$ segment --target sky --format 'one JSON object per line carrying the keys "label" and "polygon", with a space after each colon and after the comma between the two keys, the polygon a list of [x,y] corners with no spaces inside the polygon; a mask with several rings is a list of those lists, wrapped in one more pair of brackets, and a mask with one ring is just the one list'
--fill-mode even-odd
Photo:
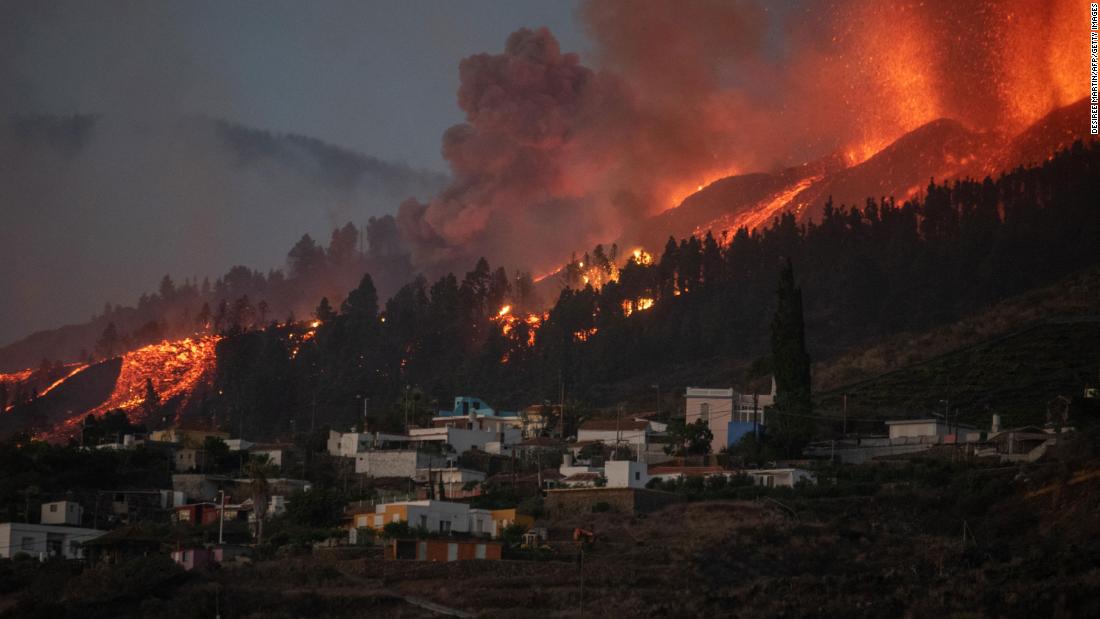
{"label": "sky", "polygon": [[[569,50],[584,52],[587,43],[576,16],[577,2],[462,1],[190,1],[0,1],[0,117],[89,114],[101,118],[77,156],[32,140],[33,148],[9,134],[0,135],[0,209],[6,214],[0,230],[3,263],[0,281],[0,346],[37,330],[85,320],[109,303],[134,304],[139,294],[155,290],[161,276],[214,278],[238,263],[263,270],[283,267],[286,252],[304,232],[324,241],[332,227],[395,211],[407,196],[429,199],[449,171],[440,151],[444,130],[464,119],[456,100],[461,59],[475,53],[502,49],[509,34],[521,27],[549,26]],[[215,137],[198,127],[178,127],[179,119],[196,117],[225,120],[276,134],[301,134],[382,160],[376,168],[349,188],[308,170],[314,160],[281,166],[277,160],[243,170]]]}
{"label": "sky", "polygon": [[94,2],[18,1],[0,1],[5,60],[0,87],[6,94],[0,108],[7,112],[65,114],[79,113],[144,115],[201,114],[271,131],[300,133],[389,160],[446,172],[439,141],[444,129],[462,120],[462,111],[455,105],[459,60],[471,54],[500,49],[510,33],[521,27],[549,26],[566,49],[584,54],[587,42],[575,16],[578,1],[531,2],[492,0],[400,0],[243,1],[233,2],[199,0],[183,2],[98,0]]}

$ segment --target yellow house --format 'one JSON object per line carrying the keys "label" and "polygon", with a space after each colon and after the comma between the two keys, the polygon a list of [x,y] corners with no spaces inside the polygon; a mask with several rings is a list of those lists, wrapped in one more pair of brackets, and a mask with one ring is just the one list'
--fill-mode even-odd
{"label": "yellow house", "polygon": [[186,428],[176,427],[155,431],[150,434],[150,439],[159,442],[178,443],[186,447],[193,448],[200,448],[207,437],[212,437],[220,439],[224,441],[228,439],[230,435],[228,432],[195,428]]}
{"label": "yellow house", "polygon": [[463,533],[485,536],[499,537],[507,526],[518,523],[529,527],[535,522],[530,516],[518,515],[515,509],[490,510],[471,508],[467,504],[432,500],[421,500],[379,504],[371,511],[360,511],[352,514],[351,529],[369,529],[379,533],[388,524],[394,522],[407,522],[410,527],[422,529],[438,534]]}

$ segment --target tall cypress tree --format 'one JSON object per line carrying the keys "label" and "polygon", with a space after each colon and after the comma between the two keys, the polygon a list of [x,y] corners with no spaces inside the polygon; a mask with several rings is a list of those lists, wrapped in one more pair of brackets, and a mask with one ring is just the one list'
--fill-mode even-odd
{"label": "tall cypress tree", "polygon": [[797,455],[804,443],[811,439],[812,425],[809,416],[812,412],[810,373],[810,360],[806,350],[801,289],[795,285],[792,265],[789,258],[781,270],[777,292],[777,307],[771,326],[771,338],[775,380],[777,388],[773,426],[773,435],[781,450],[790,455]]}

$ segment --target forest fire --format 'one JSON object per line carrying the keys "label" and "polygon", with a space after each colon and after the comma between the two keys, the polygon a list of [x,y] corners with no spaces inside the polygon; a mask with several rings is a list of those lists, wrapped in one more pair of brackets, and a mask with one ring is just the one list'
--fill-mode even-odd
{"label": "forest fire", "polygon": [[655,303],[655,299],[648,297],[643,297],[635,300],[625,300],[622,304],[624,315],[629,316],[636,312],[644,311],[652,308]]}
{"label": "forest fire", "polygon": [[531,347],[535,346],[537,332],[543,321],[548,317],[545,313],[541,315],[533,313],[529,313],[522,317],[517,316],[512,313],[512,304],[506,304],[500,308],[495,316],[490,319],[500,325],[502,335],[509,337],[515,330],[518,325],[522,324],[526,326],[526,346]]}

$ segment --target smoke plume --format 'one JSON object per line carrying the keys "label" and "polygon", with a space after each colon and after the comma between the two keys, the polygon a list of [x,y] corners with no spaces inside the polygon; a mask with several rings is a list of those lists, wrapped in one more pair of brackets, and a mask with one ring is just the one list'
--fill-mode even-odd
{"label": "smoke plume", "polygon": [[1011,135],[1054,108],[1070,104],[1085,94],[1083,42],[1088,21],[1086,4],[1069,0],[965,3],[941,0],[920,3],[856,0],[841,2],[810,1],[779,6],[749,1],[689,0],[682,2],[594,0],[584,4],[579,13],[596,46],[590,69],[574,54],[562,52],[550,31],[521,29],[510,36],[502,53],[474,55],[461,61],[458,103],[467,119],[444,134],[442,150],[454,176],[450,187],[427,202],[407,201],[399,208],[398,227],[418,266],[431,273],[480,256],[542,272],[553,269],[570,253],[617,237],[646,216],[666,210],[703,185],[732,174],[797,165],[829,154],[843,155],[850,164],[862,161],[906,132],[939,118],[954,118],[973,129]]}

